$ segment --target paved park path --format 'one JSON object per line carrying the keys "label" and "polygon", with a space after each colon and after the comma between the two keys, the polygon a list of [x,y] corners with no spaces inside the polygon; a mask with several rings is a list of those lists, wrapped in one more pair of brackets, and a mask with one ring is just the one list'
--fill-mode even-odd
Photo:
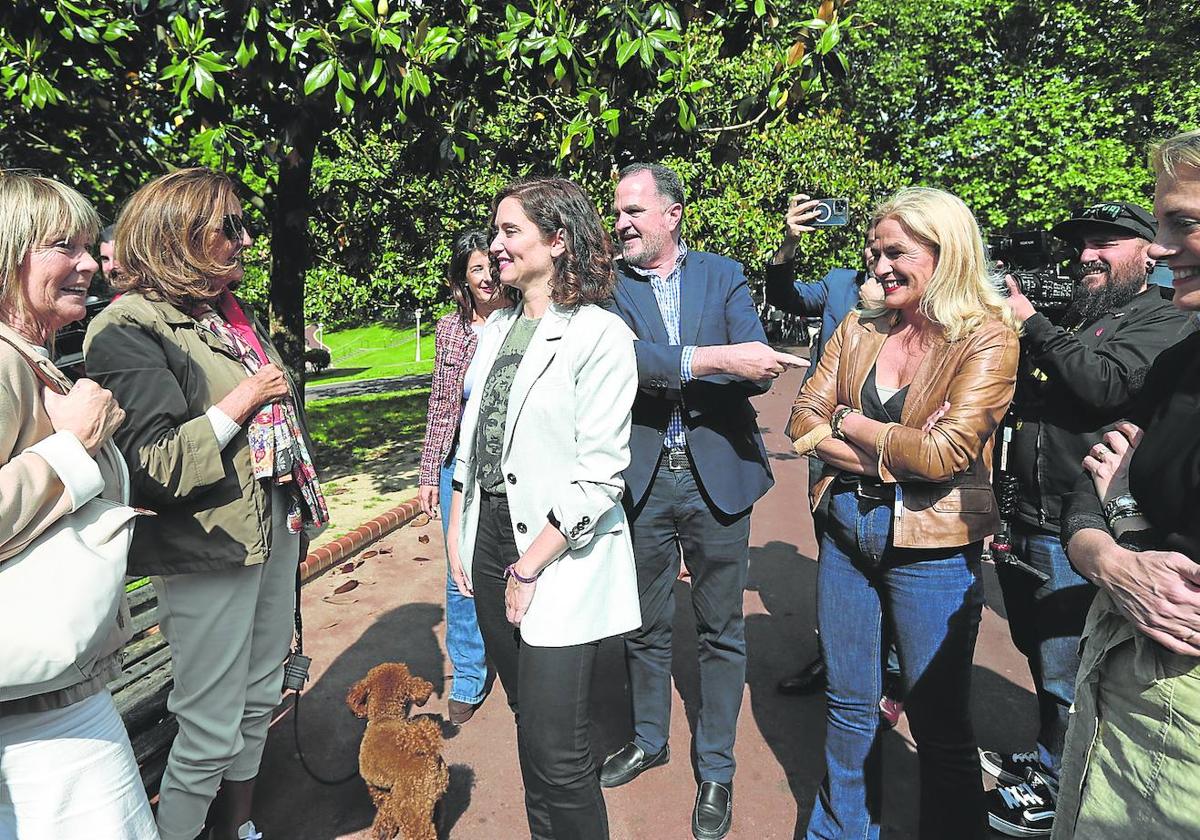
{"label": "paved park path", "polygon": [[[731,839],[771,840],[801,837],[823,769],[824,697],[788,698],[775,694],[775,682],[815,654],[813,589],[816,570],[811,521],[804,498],[806,461],[791,454],[783,430],[801,375],[791,371],[755,403],[778,483],[753,511],[749,581],[745,594],[749,663],[736,749],[735,816]],[[343,704],[347,688],[376,663],[401,660],[435,684],[435,695],[422,712],[444,714],[450,670],[444,651],[444,558],[440,522],[402,528],[358,555],[363,564],[349,573],[329,573],[304,587],[305,648],[314,659],[313,678],[300,704],[301,744],[311,766],[325,776],[340,776],[354,769],[363,725]],[[513,722],[499,683],[473,719],[445,742],[444,756],[451,768],[451,787],[444,801],[443,836],[468,840],[515,840],[527,836]],[[612,840],[688,839],[695,784],[689,753],[691,716],[698,700],[694,623],[689,609],[679,609],[676,621],[675,682],[671,763],[606,794]],[[329,840],[367,837],[374,811],[360,779],[329,788],[308,778],[297,759],[290,701],[272,728],[258,786],[257,821],[267,840]],[[986,567],[988,600],[975,661],[973,708],[981,744],[1014,751],[1031,746],[1037,712],[1024,662],[1009,641],[994,573]],[[629,738],[628,696],[620,643],[611,640],[602,647],[594,683],[594,749],[601,758]],[[916,760],[904,720],[885,741],[885,839],[915,839]],[[678,583],[678,603],[687,605],[687,584]],[[341,595],[332,591],[352,579],[359,584]]]}

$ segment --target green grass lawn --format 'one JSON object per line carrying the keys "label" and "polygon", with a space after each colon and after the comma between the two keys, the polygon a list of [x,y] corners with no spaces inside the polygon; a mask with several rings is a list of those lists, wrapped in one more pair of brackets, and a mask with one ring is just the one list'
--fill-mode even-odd
{"label": "green grass lawn", "polygon": [[306,407],[309,427],[317,452],[317,461],[323,477],[331,478],[362,472],[373,474],[385,489],[391,489],[406,471],[418,462],[424,434],[429,388],[310,401]]}
{"label": "green grass lawn", "polygon": [[421,327],[421,361],[416,361],[415,329],[380,323],[325,334],[322,338],[331,351],[332,363],[329,369],[307,378],[309,385],[431,373],[433,367],[434,353],[434,320],[423,320]]}

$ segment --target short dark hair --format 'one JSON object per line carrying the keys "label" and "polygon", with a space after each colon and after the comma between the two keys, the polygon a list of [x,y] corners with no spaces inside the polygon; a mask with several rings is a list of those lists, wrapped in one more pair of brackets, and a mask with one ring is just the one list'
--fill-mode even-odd
{"label": "short dark hair", "polygon": [[[455,236],[451,245],[451,254],[446,273],[446,281],[450,289],[458,308],[458,313],[464,325],[469,325],[475,313],[475,300],[467,280],[467,268],[471,255],[476,252],[488,253],[488,235],[483,229],[471,228],[462,231]],[[510,301],[515,302],[520,294],[515,288],[505,286],[503,293]],[[494,270],[489,259],[489,270]]]}
{"label": "short dark hair", "polygon": [[677,203],[685,207],[685,195],[681,179],[675,171],[661,164],[636,162],[623,167],[618,174],[618,181],[643,172],[649,172],[653,179],[658,193],[668,199],[669,203]]}
{"label": "short dark hair", "polygon": [[99,235],[98,242],[102,243],[114,241],[115,235],[115,224],[110,224],[105,226],[100,230]]}
{"label": "short dark hair", "polygon": [[564,253],[554,259],[554,271],[550,284],[551,299],[556,305],[567,308],[603,302],[611,298],[616,284],[610,239],[594,204],[576,183],[562,178],[531,178],[517,181],[501,189],[493,199],[492,214],[494,221],[497,208],[504,199],[511,197],[519,202],[525,215],[536,225],[543,236],[549,238],[562,230],[565,247]]}

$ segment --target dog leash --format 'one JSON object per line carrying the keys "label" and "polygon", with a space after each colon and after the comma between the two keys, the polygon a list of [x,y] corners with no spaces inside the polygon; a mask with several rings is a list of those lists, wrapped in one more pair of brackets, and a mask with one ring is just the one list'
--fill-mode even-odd
{"label": "dog leash", "polygon": [[[296,573],[295,592],[295,645],[288,657],[284,672],[284,690],[293,692],[293,727],[297,755],[303,768],[312,779],[323,785],[336,786],[350,781],[359,775],[357,766],[343,777],[333,779],[325,778],[312,769],[305,757],[301,744],[300,724],[301,691],[308,678],[308,672],[311,659],[303,654],[303,623],[301,607],[301,572],[298,564]],[[306,540],[301,540],[301,556],[304,557]]]}

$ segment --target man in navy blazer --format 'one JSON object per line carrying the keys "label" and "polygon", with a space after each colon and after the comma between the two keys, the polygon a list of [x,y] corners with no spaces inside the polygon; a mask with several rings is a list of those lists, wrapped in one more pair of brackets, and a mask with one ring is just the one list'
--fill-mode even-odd
{"label": "man in navy blazer", "polygon": [[680,236],[685,197],[677,174],[657,164],[634,164],[621,171],[615,197],[616,233],[621,252],[613,308],[635,332],[639,390],[633,408],[630,467],[625,471],[627,508],[631,522],[643,625],[625,638],[632,699],[634,739],[605,760],[600,783],[609,788],[630,782],[645,770],[668,762],[671,697],[671,634],[674,612],[674,590],[681,553],[689,572],[698,635],[701,696],[695,738],[699,785],[692,818],[692,834],[699,840],[718,840],[727,834],[732,818],[733,745],[745,681],[745,642],[742,603],[747,571],[751,507],[774,483],[749,397],[763,393],[786,366],[804,366],[805,361],[769,348],[739,263],[717,255],[688,249]]}

